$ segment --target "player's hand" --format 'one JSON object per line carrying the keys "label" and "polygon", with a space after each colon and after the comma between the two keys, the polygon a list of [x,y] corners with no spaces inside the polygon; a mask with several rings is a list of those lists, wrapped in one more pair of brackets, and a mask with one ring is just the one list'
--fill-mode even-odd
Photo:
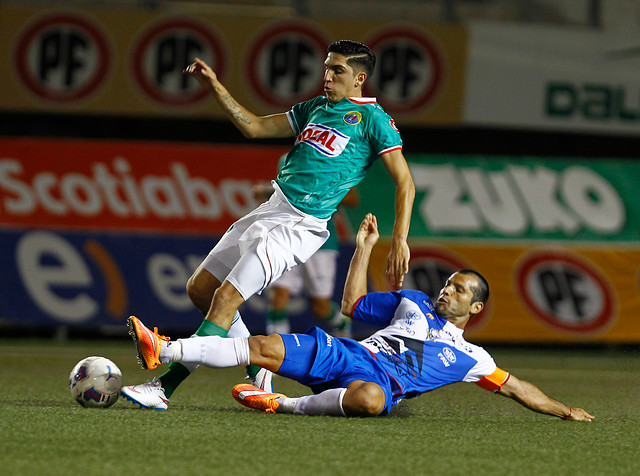
{"label": "player's hand", "polygon": [[362,248],[372,248],[379,239],[377,220],[374,214],[368,213],[363,220],[356,236],[356,246]]}
{"label": "player's hand", "polygon": [[592,415],[591,415],[584,410],[580,408],[571,408],[571,412],[569,416],[564,419],[574,421],[591,421],[596,418]]}
{"label": "player's hand", "polygon": [[405,274],[407,273],[409,268],[410,252],[409,247],[406,240],[393,240],[387,261],[386,273],[390,280],[392,286],[399,288],[402,286]]}
{"label": "player's hand", "polygon": [[183,70],[183,73],[190,75],[196,79],[200,84],[204,88],[209,88],[218,81],[217,75],[210,66],[199,58],[195,58],[194,62],[188,66]]}

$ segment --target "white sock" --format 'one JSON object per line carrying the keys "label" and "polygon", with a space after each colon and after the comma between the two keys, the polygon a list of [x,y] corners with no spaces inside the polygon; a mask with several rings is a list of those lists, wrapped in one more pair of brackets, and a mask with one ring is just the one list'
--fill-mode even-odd
{"label": "white sock", "polygon": [[[162,342],[160,351],[159,355],[159,359],[161,363],[168,363],[182,360],[182,344],[179,339],[176,341]],[[189,369],[190,373],[193,370]]]}
{"label": "white sock", "polygon": [[248,337],[240,338],[223,338],[219,336],[205,336],[201,337],[194,337],[187,339],[178,339],[182,347],[182,363],[198,363],[213,368],[223,368],[250,364],[249,360],[250,352],[249,348]]}
{"label": "white sock", "polygon": [[249,337],[251,334],[242,319],[240,313],[236,311],[231,325],[228,333],[227,338]]}
{"label": "white sock", "polygon": [[[181,357],[180,359],[180,363],[191,373],[196,370],[199,366],[200,365],[199,363],[191,362],[183,362]],[[194,333],[191,337],[191,338],[198,337],[200,337],[195,334]],[[181,349],[182,351],[182,346]]]}
{"label": "white sock", "polygon": [[[231,338],[238,337],[248,337],[251,335],[248,329],[244,323],[239,312],[236,311],[230,328],[227,337]],[[188,362],[182,361],[182,357],[174,358],[165,362],[162,359],[162,348],[161,351],[161,355],[160,359],[162,363],[165,363],[174,361],[178,361],[192,373],[200,364],[197,362]],[[190,338],[197,337],[202,337],[194,334]]]}
{"label": "white sock", "polygon": [[[306,415],[319,415],[346,416],[342,406],[342,402],[347,388],[336,388],[327,390],[319,394],[287,399],[279,402],[282,408],[281,413],[290,413]],[[288,411],[292,407],[293,411]]]}

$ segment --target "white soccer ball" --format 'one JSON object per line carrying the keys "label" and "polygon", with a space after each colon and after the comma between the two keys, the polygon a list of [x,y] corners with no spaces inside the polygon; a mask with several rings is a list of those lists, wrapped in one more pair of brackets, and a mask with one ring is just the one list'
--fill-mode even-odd
{"label": "white soccer ball", "polygon": [[82,407],[94,407],[105,408],[111,406],[117,401],[122,385],[122,374],[119,368],[110,360],[106,358],[98,356],[92,356],[84,359],[77,363],[71,372],[69,378],[69,388],[72,396]]}

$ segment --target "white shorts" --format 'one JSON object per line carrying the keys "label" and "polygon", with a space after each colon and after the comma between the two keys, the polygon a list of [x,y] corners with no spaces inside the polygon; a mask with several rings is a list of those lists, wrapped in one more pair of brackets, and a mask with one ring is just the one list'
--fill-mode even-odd
{"label": "white shorts", "polygon": [[273,184],[275,191],[269,200],[234,223],[202,262],[202,267],[213,274],[220,282],[227,280],[235,287],[245,300],[254,294],[260,293],[289,269],[308,260],[322,245],[328,238],[327,221],[304,213],[292,206],[274,181]]}
{"label": "white shorts", "polygon": [[331,298],[334,292],[337,263],[338,251],[329,249],[320,249],[304,263],[297,266],[283,274],[280,278],[271,284],[270,288],[278,287],[287,289],[292,294],[300,294],[304,289],[308,296],[314,298]]}

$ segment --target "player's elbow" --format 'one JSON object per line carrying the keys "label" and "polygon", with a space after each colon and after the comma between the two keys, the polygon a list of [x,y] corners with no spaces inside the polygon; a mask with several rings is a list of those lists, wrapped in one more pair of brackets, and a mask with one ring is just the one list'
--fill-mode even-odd
{"label": "player's elbow", "polygon": [[247,139],[257,139],[261,137],[258,133],[257,131],[252,128],[246,128],[241,130],[242,135]]}
{"label": "player's elbow", "polygon": [[273,122],[269,117],[259,117],[253,116],[241,129],[243,136],[248,139],[259,139],[274,138],[279,136],[278,131]]}
{"label": "player's elbow", "polygon": [[366,289],[353,292],[349,292],[346,288],[341,303],[341,313],[349,317],[353,317],[354,312],[357,305],[360,300],[366,293]]}
{"label": "player's elbow", "polygon": [[347,297],[343,297],[341,304],[341,313],[349,317],[352,317],[355,304],[354,300]]}

